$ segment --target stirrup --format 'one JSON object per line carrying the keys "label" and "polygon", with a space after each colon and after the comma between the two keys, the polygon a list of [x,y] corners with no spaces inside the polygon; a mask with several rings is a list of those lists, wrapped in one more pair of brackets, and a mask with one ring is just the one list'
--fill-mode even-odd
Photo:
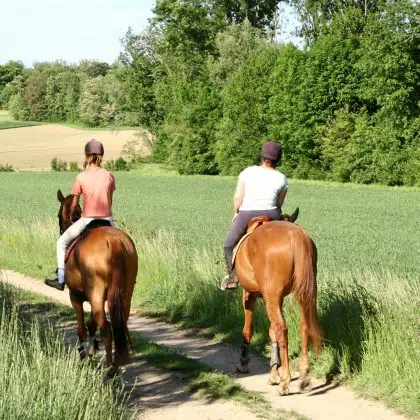
{"label": "stirrup", "polygon": [[65,283],[61,283],[57,280],[59,279],[55,279],[51,280],[47,279],[43,282],[47,285],[58,290],[63,291],[65,287]]}

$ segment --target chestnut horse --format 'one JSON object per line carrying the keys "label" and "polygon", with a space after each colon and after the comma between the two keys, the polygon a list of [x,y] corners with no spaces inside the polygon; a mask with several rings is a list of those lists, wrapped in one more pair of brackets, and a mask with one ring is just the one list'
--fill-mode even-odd
{"label": "chestnut horse", "polygon": [[279,395],[288,395],[291,378],[288,354],[288,332],[282,309],[284,297],[293,292],[300,305],[300,332],[302,341],[300,365],[300,391],[306,391],[310,385],[308,353],[309,338],[315,350],[318,353],[322,340],[321,331],[317,323],[316,304],[317,286],[316,282],[317,264],[317,252],[314,242],[303,229],[292,223],[297,216],[298,208],[292,216],[285,215],[285,221],[271,221],[266,217],[258,217],[251,220],[248,226],[248,232],[254,230],[242,243],[236,253],[235,266],[236,275],[243,289],[243,306],[245,315],[239,372],[247,373],[249,360],[248,347],[253,334],[252,316],[257,296],[263,298],[270,323],[269,334],[272,345],[271,368],[269,383],[278,385]]}
{"label": "chestnut horse", "polygon": [[[108,226],[93,229],[82,235],[74,247],[67,260],[65,267],[65,280],[70,292],[71,303],[76,313],[77,323],[77,332],[80,343],[81,356],[92,355],[98,350],[95,335],[98,326],[104,343],[108,373],[111,376],[117,372],[119,367],[128,362],[128,349],[130,341],[128,333],[127,321],[130,313],[131,299],[136,279],[138,266],[138,257],[134,243],[126,233],[116,228]],[[59,219],[60,233],[64,232],[71,224],[70,217],[70,209],[73,197],[71,194],[65,198],[59,189],[56,195],[61,204],[58,215]],[[91,316],[85,326],[83,306],[83,301],[88,301],[91,306]],[[105,310],[105,302],[107,300],[111,323],[107,321]],[[113,360],[112,353],[112,343],[114,339],[115,353]],[[76,218],[80,218],[81,210],[78,206]],[[88,333],[89,331],[89,346],[87,343]]]}

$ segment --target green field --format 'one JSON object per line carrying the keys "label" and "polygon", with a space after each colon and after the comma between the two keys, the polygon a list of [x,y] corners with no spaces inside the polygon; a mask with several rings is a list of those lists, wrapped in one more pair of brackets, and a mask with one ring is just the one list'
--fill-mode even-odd
{"label": "green field", "polygon": [[25,127],[37,125],[38,125],[42,124],[38,122],[24,121],[16,121],[12,119],[9,115],[7,111],[1,110],[0,111],[0,130],[4,129],[15,128]]}
{"label": "green field", "polygon": [[37,122],[23,121],[1,121],[0,119],[0,130],[6,129],[17,128],[26,127],[38,125],[42,124]]}
{"label": "green field", "polygon": [[[331,375],[349,380],[351,384],[367,395],[384,398],[388,404],[411,416],[420,411],[416,390],[420,388],[417,366],[420,355],[418,340],[418,310],[420,290],[419,252],[420,246],[419,223],[420,189],[349,185],[291,180],[283,211],[290,212],[298,205],[301,212],[298,222],[313,236],[319,251],[319,317],[326,336],[326,346],[318,360],[313,360],[314,371],[319,375]],[[219,280],[224,272],[222,246],[232,215],[231,198],[235,183],[235,178],[211,177],[145,176],[135,172],[121,173],[116,172],[117,188],[114,207],[116,219],[132,233],[139,251],[140,270],[133,300],[134,307],[161,315],[170,320],[208,328],[216,337],[239,343],[243,321],[240,293],[224,294],[218,290]],[[43,277],[55,267],[55,241],[58,235],[56,190],[69,191],[73,174],[59,173],[0,173],[0,190],[2,201],[0,208],[0,266]],[[289,329],[290,353],[299,352],[298,311],[290,298],[285,309]],[[261,303],[255,317],[256,334],[253,343],[257,351],[266,352],[268,326],[264,310]]]}

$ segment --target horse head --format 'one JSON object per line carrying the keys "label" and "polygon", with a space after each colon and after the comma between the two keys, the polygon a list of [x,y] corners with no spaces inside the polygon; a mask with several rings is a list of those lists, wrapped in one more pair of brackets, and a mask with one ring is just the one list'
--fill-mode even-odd
{"label": "horse head", "polygon": [[74,196],[71,194],[66,197],[65,198],[61,191],[60,188],[57,192],[57,198],[60,203],[60,208],[58,214],[60,234],[64,233],[71,225],[74,221],[79,219],[81,216],[81,209],[78,204],[73,216],[73,221],[71,219],[71,208]]}

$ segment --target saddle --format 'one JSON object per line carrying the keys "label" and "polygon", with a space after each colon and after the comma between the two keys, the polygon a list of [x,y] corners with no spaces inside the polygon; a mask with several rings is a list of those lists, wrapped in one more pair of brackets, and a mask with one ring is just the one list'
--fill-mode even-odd
{"label": "saddle", "polygon": [[79,241],[87,235],[91,230],[96,228],[108,226],[108,227],[112,226],[110,222],[108,220],[100,219],[95,219],[90,222],[77,238],[73,240],[73,241],[67,248],[65,257],[65,261],[66,263],[70,255],[77,243]]}
{"label": "saddle", "polygon": [[235,263],[236,255],[240,247],[247,237],[251,235],[258,227],[271,221],[271,219],[267,216],[259,216],[252,218],[249,222],[247,227],[247,231],[244,236],[240,239],[238,243],[235,247],[233,251],[232,264],[232,270],[234,267]]}

